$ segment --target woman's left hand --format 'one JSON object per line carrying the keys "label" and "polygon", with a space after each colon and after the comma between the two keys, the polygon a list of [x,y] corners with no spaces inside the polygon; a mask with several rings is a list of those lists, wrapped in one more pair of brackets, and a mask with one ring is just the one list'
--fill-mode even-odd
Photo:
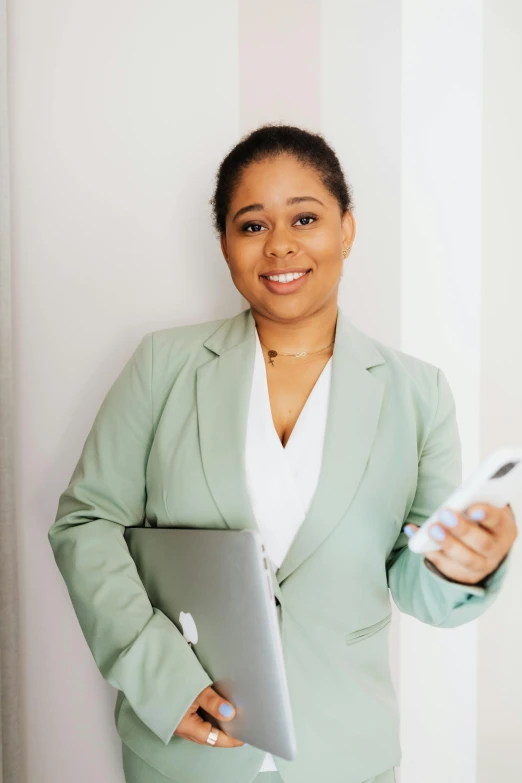
{"label": "woman's left hand", "polygon": [[[502,507],[482,503],[470,506],[462,512],[451,509],[443,509],[436,525],[430,525],[429,536],[441,546],[441,550],[425,553],[424,557],[434,563],[442,574],[456,582],[472,585],[477,584],[494,572],[507,554],[518,535],[516,520],[509,505]],[[405,527],[416,532],[419,528],[415,525],[410,524]],[[472,511],[484,513],[475,517],[476,521],[472,521]],[[444,537],[437,539],[437,528],[444,533]]]}

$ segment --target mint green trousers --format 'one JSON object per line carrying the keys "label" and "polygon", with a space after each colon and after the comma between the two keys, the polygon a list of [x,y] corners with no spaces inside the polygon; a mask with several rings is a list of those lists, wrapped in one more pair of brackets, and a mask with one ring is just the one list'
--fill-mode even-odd
{"label": "mint green trousers", "polygon": [[[128,746],[122,743],[123,772],[124,770],[125,783],[177,783],[173,779],[164,775],[148,764],[131,750]],[[260,772],[254,779],[253,783],[283,783],[282,779],[278,772],[272,771]],[[365,783],[396,783],[396,779],[394,769],[392,768],[380,774],[363,782]]]}

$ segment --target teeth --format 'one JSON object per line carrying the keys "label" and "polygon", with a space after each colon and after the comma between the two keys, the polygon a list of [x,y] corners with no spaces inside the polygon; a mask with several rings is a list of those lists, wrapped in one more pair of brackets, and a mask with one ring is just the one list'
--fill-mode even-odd
{"label": "teeth", "polygon": [[289,282],[300,277],[304,276],[307,272],[301,273],[296,272],[294,273],[290,273],[278,275],[268,276],[268,279],[284,283]]}

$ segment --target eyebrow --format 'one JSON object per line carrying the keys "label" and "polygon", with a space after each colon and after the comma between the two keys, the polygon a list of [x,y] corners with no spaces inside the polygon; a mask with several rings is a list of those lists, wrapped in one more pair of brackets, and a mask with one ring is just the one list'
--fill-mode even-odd
{"label": "eyebrow", "polygon": [[[256,211],[265,209],[263,203],[254,203],[241,208],[238,210],[232,219],[232,223],[241,215],[248,211]],[[298,196],[287,199],[287,205],[290,205],[302,202],[303,201],[314,201],[324,206],[326,206],[320,200],[314,197],[308,196]]]}

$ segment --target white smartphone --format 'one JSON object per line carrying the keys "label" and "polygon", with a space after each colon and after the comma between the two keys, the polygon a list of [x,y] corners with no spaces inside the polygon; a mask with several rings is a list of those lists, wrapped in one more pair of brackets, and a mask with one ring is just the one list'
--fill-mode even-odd
{"label": "white smartphone", "polygon": [[444,508],[449,508],[461,512],[465,511],[470,505],[480,502],[502,507],[510,503],[522,492],[522,446],[515,445],[502,447],[492,452],[462,484],[459,488],[448,497],[444,503],[437,508],[408,541],[408,546],[413,552],[422,553],[437,551],[442,548],[429,534],[429,528],[438,521],[439,512]]}

